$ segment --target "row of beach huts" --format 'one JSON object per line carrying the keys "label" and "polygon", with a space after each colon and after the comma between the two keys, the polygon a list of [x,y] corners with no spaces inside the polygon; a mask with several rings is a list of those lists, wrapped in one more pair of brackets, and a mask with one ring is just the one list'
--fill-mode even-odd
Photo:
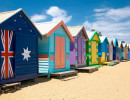
{"label": "row of beach huts", "polygon": [[120,41],[116,38],[108,38],[105,36],[103,36],[94,30],[87,32],[83,26],[79,26],[67,27],[63,21],[57,22],[32,23],[32,22],[22,9],[19,9],[14,11],[2,12],[0,14],[0,33],[1,31],[0,40],[0,52],[1,50],[0,57],[0,87],[10,84],[20,82],[24,80],[34,79],[40,76],[49,76],[47,77],[55,76],[59,77],[72,75],[76,75],[78,71],[82,71],[91,72],[98,70],[98,67],[105,65],[114,65],[122,61],[126,61],[130,59],[130,45],[125,43],[124,41]]}

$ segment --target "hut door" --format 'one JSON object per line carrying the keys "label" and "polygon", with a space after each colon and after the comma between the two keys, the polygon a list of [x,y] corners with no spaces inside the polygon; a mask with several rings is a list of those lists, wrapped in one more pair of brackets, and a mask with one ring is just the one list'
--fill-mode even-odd
{"label": "hut door", "polygon": [[92,41],[92,46],[91,44],[92,48],[92,53],[91,51],[92,55],[92,63],[96,63],[97,62],[96,57],[96,42],[94,41]]}
{"label": "hut door", "polygon": [[84,42],[85,44],[84,39],[83,37],[82,39],[82,64],[84,64],[84,50],[85,52],[84,47]]}
{"label": "hut door", "polygon": [[78,64],[84,64],[84,38],[83,37],[79,37],[78,40]]}
{"label": "hut door", "polygon": [[65,37],[56,36],[55,39],[55,69],[60,69],[65,68]]}
{"label": "hut door", "polygon": [[82,62],[82,38],[80,36],[78,39],[78,64],[81,64]]}
{"label": "hut door", "polygon": [[15,70],[14,65],[14,46],[15,48],[14,41],[14,35],[13,31],[6,30],[2,30],[1,28],[1,36],[0,40],[1,52],[1,61],[0,65],[1,63],[0,67],[1,77],[0,79],[2,80],[12,78],[14,77],[14,68]]}

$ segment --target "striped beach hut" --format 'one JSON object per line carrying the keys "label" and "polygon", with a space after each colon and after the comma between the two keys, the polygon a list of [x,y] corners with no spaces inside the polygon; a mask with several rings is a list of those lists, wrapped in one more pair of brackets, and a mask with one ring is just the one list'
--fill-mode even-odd
{"label": "striped beach hut", "polygon": [[108,61],[112,61],[113,59],[113,45],[114,47],[113,39],[112,38],[108,38],[109,44],[108,49],[109,47],[108,51],[109,49]]}
{"label": "striped beach hut", "polygon": [[122,60],[122,52],[123,46],[121,41],[118,41],[118,45],[117,54],[117,60]]}
{"label": "striped beach hut", "polygon": [[98,33],[95,31],[90,31],[92,32],[87,32],[88,38],[89,36],[89,41],[86,42],[86,50],[87,58],[86,56],[87,60],[86,58],[87,62],[87,66],[93,65],[97,65],[98,63],[98,43],[100,43],[100,39]]}
{"label": "striped beach hut", "polygon": [[40,32],[37,29],[22,9],[18,9],[13,11],[3,12],[0,13],[0,33],[1,31],[0,40],[0,80],[0,85],[6,84],[9,83],[17,82],[30,79],[36,78],[38,75],[38,37],[41,38]]}
{"label": "striped beach hut", "polygon": [[89,40],[87,34],[86,35],[86,31],[84,27],[85,26],[76,26],[72,27],[68,27],[69,30],[74,39],[74,43],[71,39],[70,44],[70,64],[72,68],[75,67],[85,67],[86,65],[86,41],[88,41]]}
{"label": "striped beach hut", "polygon": [[99,58],[98,56],[99,60],[98,58],[99,61],[99,65],[100,64],[104,62],[107,62],[108,51],[108,47],[109,43],[107,37],[105,36],[99,36],[101,41],[101,44],[100,42],[98,46],[98,50],[99,56],[98,54]]}
{"label": "striped beach hut", "polygon": [[123,50],[122,54],[123,58],[122,60],[126,60],[126,52],[127,44],[125,43],[123,43]]}
{"label": "striped beach hut", "polygon": [[117,60],[118,52],[117,54],[118,42],[117,38],[113,38],[114,47],[113,48],[113,60]]}
{"label": "striped beach hut", "polygon": [[49,77],[51,73],[55,73],[59,72],[70,71],[70,39],[73,43],[74,41],[74,40],[68,29],[64,23],[65,22],[62,21],[58,22],[51,22],[37,23],[35,24],[38,29],[39,29],[42,34],[42,40],[39,39],[38,42],[38,46],[39,62],[39,74],[42,75],[48,75],[48,77]]}

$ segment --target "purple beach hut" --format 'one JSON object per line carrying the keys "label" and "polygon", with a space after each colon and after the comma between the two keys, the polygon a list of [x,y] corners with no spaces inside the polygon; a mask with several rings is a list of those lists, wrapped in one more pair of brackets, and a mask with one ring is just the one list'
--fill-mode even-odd
{"label": "purple beach hut", "polygon": [[75,26],[73,27],[68,27],[69,30],[74,39],[74,44],[71,40],[70,43],[70,64],[72,69],[75,68],[73,69],[80,67],[85,67],[86,65],[86,41],[88,41],[89,40],[86,32],[84,26]]}

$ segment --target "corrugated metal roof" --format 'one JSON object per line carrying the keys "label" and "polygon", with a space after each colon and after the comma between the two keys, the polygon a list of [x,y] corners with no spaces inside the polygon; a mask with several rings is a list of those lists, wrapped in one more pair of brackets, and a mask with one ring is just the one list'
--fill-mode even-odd
{"label": "corrugated metal roof", "polygon": [[122,43],[121,41],[118,41],[118,47],[121,47]]}
{"label": "corrugated metal roof", "polygon": [[87,34],[89,39],[91,38],[95,31],[86,31]]}
{"label": "corrugated metal roof", "polygon": [[60,22],[43,22],[41,23],[35,23],[35,26],[38,28],[42,35],[45,35],[46,34]]}
{"label": "corrugated metal roof", "polygon": [[99,37],[101,41],[101,43],[105,40],[106,36],[99,36]]}
{"label": "corrugated metal roof", "polygon": [[20,9],[12,11],[2,12],[0,14],[0,24],[7,20],[7,19],[11,17],[15,14],[22,10],[21,7]]}
{"label": "corrugated metal roof", "polygon": [[126,47],[127,44],[126,43],[122,43],[123,47]]}
{"label": "corrugated metal roof", "polygon": [[70,32],[72,36],[76,36],[81,30],[83,27],[84,26],[75,26],[71,27],[67,27]]}

